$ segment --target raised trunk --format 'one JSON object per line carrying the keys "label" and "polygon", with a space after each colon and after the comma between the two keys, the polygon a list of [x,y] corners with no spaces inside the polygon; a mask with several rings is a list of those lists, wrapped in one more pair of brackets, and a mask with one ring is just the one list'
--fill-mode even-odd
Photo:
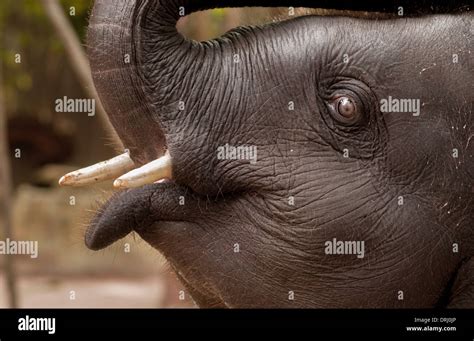
{"label": "raised trunk", "polygon": [[[256,6],[253,0],[209,0],[205,1],[187,0],[97,0],[91,16],[88,40],[90,61],[96,87],[113,126],[126,147],[130,148],[132,158],[139,164],[153,159],[163,154],[165,147],[165,139],[160,124],[173,117],[164,117],[156,112],[173,111],[169,106],[178,106],[181,98],[186,98],[189,91],[200,79],[202,71],[201,65],[207,60],[218,57],[219,47],[211,41],[202,43],[191,41],[180,35],[175,26],[180,17],[199,10],[220,7],[235,7]],[[390,4],[378,1],[369,2],[329,1],[322,0],[311,2],[301,0],[283,1],[263,1],[259,6],[275,7],[280,6],[300,6],[337,9],[386,12],[397,13],[398,6],[403,6],[405,15],[412,13],[452,11],[461,5],[445,5],[440,1],[416,3],[408,0]]]}

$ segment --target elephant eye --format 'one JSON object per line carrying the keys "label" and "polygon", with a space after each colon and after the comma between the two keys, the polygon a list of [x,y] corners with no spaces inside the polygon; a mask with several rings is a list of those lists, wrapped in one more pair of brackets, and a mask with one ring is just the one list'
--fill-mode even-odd
{"label": "elephant eye", "polygon": [[355,104],[350,98],[346,97],[342,97],[338,100],[337,107],[337,112],[342,116],[346,118],[350,119],[354,117],[356,113],[356,108]]}
{"label": "elephant eye", "polygon": [[346,124],[351,124],[356,122],[360,116],[359,110],[355,100],[348,96],[340,96],[335,99],[331,105],[332,113],[335,119],[341,123]]}

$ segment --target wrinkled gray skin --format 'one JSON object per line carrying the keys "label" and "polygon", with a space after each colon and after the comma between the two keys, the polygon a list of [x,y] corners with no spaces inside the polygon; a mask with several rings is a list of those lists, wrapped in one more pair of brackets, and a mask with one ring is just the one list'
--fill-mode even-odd
{"label": "wrinkled gray skin", "polygon": [[[173,181],[119,192],[97,213],[86,234],[86,244],[92,249],[100,249],[134,231],[166,257],[199,306],[206,307],[474,307],[473,228],[474,224],[473,155],[473,15],[469,12],[384,20],[308,16],[259,27],[238,28],[218,39],[201,43],[184,39],[175,29],[179,6],[184,5],[188,13],[201,8],[183,1],[99,0],[92,11],[88,43],[95,84],[118,135],[138,166],[156,159],[168,149],[173,159]],[[227,144],[258,146],[258,163],[217,159],[217,147]],[[420,99],[422,106],[418,118],[409,113],[381,112],[379,101],[387,97]],[[325,254],[326,240],[365,241],[365,257]],[[334,107],[344,95],[356,104],[356,117],[346,123]],[[223,1],[208,1],[206,7],[226,6]],[[289,110],[288,102],[294,101],[295,110]],[[458,243],[459,251],[453,253],[453,243]],[[179,101],[186,103],[183,111],[179,109]],[[458,63],[453,63],[453,53],[458,55]],[[458,158],[453,157],[453,148],[458,149]],[[235,244],[239,244],[240,252],[234,252]],[[132,63],[124,62],[128,53]],[[240,63],[233,62],[237,53]]]}

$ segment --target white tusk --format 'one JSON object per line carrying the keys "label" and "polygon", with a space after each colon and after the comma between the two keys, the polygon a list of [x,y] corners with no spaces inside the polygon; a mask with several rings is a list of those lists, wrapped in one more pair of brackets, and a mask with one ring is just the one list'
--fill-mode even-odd
{"label": "white tusk", "polygon": [[61,186],[81,186],[96,183],[100,181],[111,179],[121,175],[129,171],[135,167],[134,163],[127,152],[113,158],[82,169],[80,169],[65,175],[58,181]]}
{"label": "white tusk", "polygon": [[159,180],[167,178],[171,178],[172,164],[171,158],[168,152],[166,152],[165,155],[157,159],[127,173],[118,178],[114,183],[114,187],[119,188],[128,188],[137,187],[148,184],[153,183]]}

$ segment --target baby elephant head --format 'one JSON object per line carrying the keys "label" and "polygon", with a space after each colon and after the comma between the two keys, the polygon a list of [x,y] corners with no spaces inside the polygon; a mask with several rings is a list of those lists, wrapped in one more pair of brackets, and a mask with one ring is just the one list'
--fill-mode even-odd
{"label": "baby elephant head", "polygon": [[[471,265],[474,220],[473,159],[473,73],[472,54],[473,14],[465,12],[373,20],[344,16],[305,16],[262,26],[237,28],[214,40],[198,42],[183,37],[176,29],[178,18],[200,9],[237,5],[237,1],[197,1],[175,0],[96,0],[91,17],[88,39],[90,60],[97,89],[112,124],[128,152],[111,160],[69,174],[61,179],[61,184],[80,185],[112,178],[120,189],[93,219],[86,234],[86,245],[96,251],[134,231],[165,256],[200,307],[421,307],[472,304]],[[451,10],[440,5],[427,8],[434,12]],[[378,12],[393,10],[376,4]],[[253,5],[249,0],[243,0],[238,6]],[[353,5],[352,10],[364,10],[363,5]],[[407,0],[405,10],[415,12]],[[335,1],[332,8],[343,7]]]}

